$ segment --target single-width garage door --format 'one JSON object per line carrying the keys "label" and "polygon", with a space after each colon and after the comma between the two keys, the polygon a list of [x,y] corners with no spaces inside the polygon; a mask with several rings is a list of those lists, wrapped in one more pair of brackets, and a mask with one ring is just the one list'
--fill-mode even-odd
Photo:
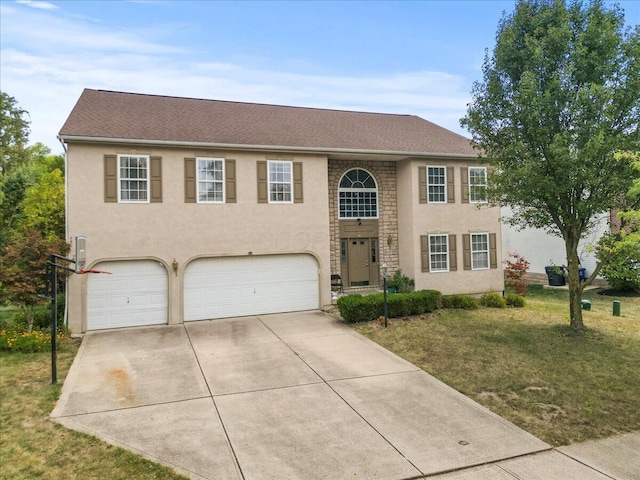
{"label": "single-width garage door", "polygon": [[319,307],[319,293],[318,264],[313,256],[305,254],[208,258],[197,259],[186,267],[184,282],[184,317],[185,321],[296,311],[315,309]]}
{"label": "single-width garage door", "polygon": [[166,268],[157,261],[143,260],[139,261],[125,261],[101,262],[93,268],[113,273],[111,275],[101,274],[88,274],[87,293],[87,330],[93,330],[124,327],[163,324],[167,323],[168,299],[168,282]]}

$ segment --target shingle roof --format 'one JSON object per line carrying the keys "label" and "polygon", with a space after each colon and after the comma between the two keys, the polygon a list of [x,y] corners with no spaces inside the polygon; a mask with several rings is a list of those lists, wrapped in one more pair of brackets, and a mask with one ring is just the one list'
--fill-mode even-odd
{"label": "shingle roof", "polygon": [[162,96],[85,89],[59,133],[66,142],[76,139],[137,140],[181,144],[264,146],[299,148],[307,150],[387,152],[415,154],[475,155],[468,139],[416,116],[308,108]]}

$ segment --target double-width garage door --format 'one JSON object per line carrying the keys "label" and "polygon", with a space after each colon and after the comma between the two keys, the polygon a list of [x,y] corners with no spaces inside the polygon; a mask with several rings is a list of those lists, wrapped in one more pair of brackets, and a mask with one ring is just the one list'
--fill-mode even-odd
{"label": "double-width garage door", "polygon": [[319,308],[319,293],[318,264],[313,256],[306,254],[204,258],[192,261],[186,268],[184,279],[184,320],[187,321],[308,310]]}
{"label": "double-width garage door", "polygon": [[87,285],[87,330],[93,330],[134,326],[154,325],[167,323],[168,299],[168,281],[166,268],[160,262],[148,260],[138,261],[116,261],[99,263],[94,268],[99,270],[108,271],[112,275],[102,274],[88,274]]}

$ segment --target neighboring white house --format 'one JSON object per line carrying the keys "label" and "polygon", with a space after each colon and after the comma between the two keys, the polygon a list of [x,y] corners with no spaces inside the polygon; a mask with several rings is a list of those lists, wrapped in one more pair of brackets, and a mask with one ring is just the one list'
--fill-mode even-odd
{"label": "neighboring white house", "polygon": [[[545,266],[552,265],[566,265],[567,261],[564,242],[562,238],[551,235],[542,229],[527,228],[519,231],[514,227],[503,222],[502,229],[502,251],[504,259],[509,259],[509,253],[516,252],[524,257],[530,264],[529,274],[545,274]],[[578,252],[582,267],[586,269],[586,274],[590,275],[596,267],[594,248],[601,236],[609,230],[609,213],[603,213],[598,218],[593,229],[582,239],[579,245]],[[502,219],[512,216],[513,211],[508,207],[501,207]]]}

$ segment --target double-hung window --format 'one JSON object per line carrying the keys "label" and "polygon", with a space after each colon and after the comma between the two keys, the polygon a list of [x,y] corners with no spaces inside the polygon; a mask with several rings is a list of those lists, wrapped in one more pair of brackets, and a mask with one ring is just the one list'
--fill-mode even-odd
{"label": "double-hung window", "polygon": [[198,177],[197,186],[197,195],[198,203],[224,203],[225,195],[225,172],[224,170],[225,162],[223,158],[197,158],[197,173]]}
{"label": "double-hung window", "polygon": [[120,202],[125,203],[149,203],[149,177],[150,173],[149,164],[149,156],[141,155],[118,155],[118,197]]}
{"label": "double-hung window", "polygon": [[446,167],[442,166],[428,166],[427,171],[428,203],[447,203],[446,180]]}
{"label": "double-hung window", "polygon": [[469,167],[468,171],[469,177],[469,201],[472,203],[487,203],[487,171],[486,167]]}
{"label": "double-hung window", "polygon": [[433,235],[429,235],[429,270],[432,272],[449,272],[449,261],[448,254],[449,250],[448,245],[448,235],[444,234],[435,234]]}
{"label": "double-hung window", "polygon": [[293,190],[292,161],[268,161],[268,187],[269,203],[293,203],[293,198],[292,194]]}
{"label": "double-hung window", "polygon": [[489,269],[489,239],[487,233],[483,233],[479,234],[471,234],[471,264],[472,270],[476,270]]}

